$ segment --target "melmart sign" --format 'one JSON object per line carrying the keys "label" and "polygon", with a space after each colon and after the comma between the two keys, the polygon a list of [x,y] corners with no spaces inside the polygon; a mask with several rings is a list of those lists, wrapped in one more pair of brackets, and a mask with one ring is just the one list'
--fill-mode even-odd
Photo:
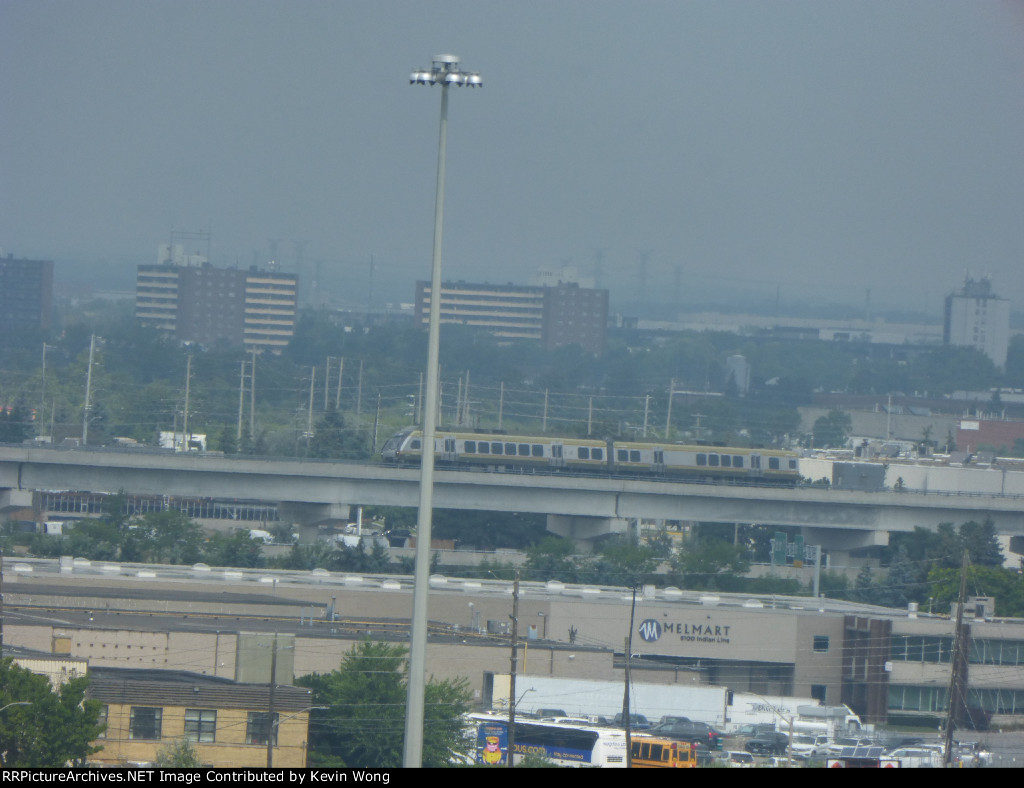
{"label": "melmart sign", "polygon": [[663,637],[669,637],[685,642],[694,642],[720,644],[728,644],[730,640],[730,631],[734,629],[732,625],[717,623],[709,619],[702,621],[684,621],[680,620],[663,622],[656,619],[646,619],[638,625],[638,635],[646,642],[656,642]]}

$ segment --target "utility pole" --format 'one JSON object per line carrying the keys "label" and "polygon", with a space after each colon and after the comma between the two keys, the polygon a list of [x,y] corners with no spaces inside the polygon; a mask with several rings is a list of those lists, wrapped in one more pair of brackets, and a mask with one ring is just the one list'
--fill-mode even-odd
{"label": "utility pole", "polygon": [[190,451],[190,437],[188,427],[190,400],[190,389],[191,367],[192,357],[190,353],[187,358],[186,384],[183,423],[183,436],[184,452]]}
{"label": "utility pole", "polygon": [[247,362],[243,359],[241,362],[238,415],[236,440],[240,451],[241,447],[243,418],[244,410],[245,376],[245,368]]}
{"label": "utility pole", "polygon": [[325,367],[324,388],[324,403],[323,408],[325,412],[328,407],[330,372],[332,357],[327,355]]}
{"label": "utility pole", "polygon": [[545,388],[544,397],[543,419],[542,422],[542,432],[547,433],[548,406],[549,400],[549,390]]}
{"label": "utility pole", "polygon": [[675,380],[673,377],[670,383],[665,432],[665,439],[667,442],[670,438],[671,419],[672,403],[675,385]]}
{"label": "utility pole", "polygon": [[276,679],[277,657],[277,633],[275,633],[272,643],[271,665],[267,725],[266,736],[267,734],[266,765],[268,769],[273,768],[273,749],[275,728],[274,724],[275,708],[275,695]]}
{"label": "utility pole", "polygon": [[696,413],[698,414],[692,414],[696,421],[696,433],[695,438],[698,443],[701,439],[701,419],[706,417],[706,414]]}
{"label": "utility pole", "polygon": [[336,391],[335,405],[335,409],[340,412],[340,405],[342,382],[344,367],[344,357],[342,357],[339,364],[338,379]]}
{"label": "utility pole", "polygon": [[83,414],[82,439],[82,446],[87,445],[88,429],[91,411],[91,381],[94,357],[95,343],[95,334],[91,334],[90,347],[87,371],[87,376],[85,398]]}
{"label": "utility pole", "polygon": [[313,405],[315,385],[315,374],[316,368],[314,365],[311,369],[311,376],[309,397],[306,438],[306,447],[308,452],[310,442],[313,432]]}
{"label": "utility pole", "polygon": [[631,720],[630,705],[632,635],[634,627],[636,596],[636,581],[632,585],[632,598],[629,631],[625,640],[625,677],[622,716],[626,742],[626,768],[632,768],[631,740]]}
{"label": "utility pole", "polygon": [[357,397],[356,408],[357,421],[361,415],[361,404],[363,384],[363,359],[360,360],[358,379]]}
{"label": "utility pole", "polygon": [[512,632],[510,685],[507,748],[508,755],[507,764],[508,768],[512,768],[514,764],[516,693],[517,660],[518,638],[518,611],[520,574],[517,569],[513,586],[513,612],[510,617],[512,622]]}
{"label": "utility pole", "polygon": [[252,358],[250,372],[250,422],[249,431],[250,443],[255,443],[255,381],[256,359],[256,350],[252,348]]}
{"label": "utility pole", "polygon": [[498,413],[498,430],[500,431],[502,428],[503,415],[504,393],[504,384],[503,380],[500,384],[499,404]]}
{"label": "utility pole", "polygon": [[380,423],[381,401],[381,392],[378,391],[375,417],[372,436],[372,446],[371,453],[376,453],[377,448],[379,421]]}
{"label": "utility pole", "polygon": [[0,661],[3,657],[3,630],[4,614],[3,591],[3,550],[0,546]]}
{"label": "utility pole", "polygon": [[642,434],[644,439],[647,439],[650,395],[646,394],[644,400],[644,412],[643,429]]}
{"label": "utility pole", "polygon": [[969,562],[969,552],[965,549],[963,555],[953,645],[953,652],[951,656],[951,673],[948,697],[948,712],[944,737],[944,746],[943,764],[945,768],[950,768],[952,763],[953,735],[959,717],[965,706],[965,683],[967,669],[966,640],[964,634],[963,612],[966,594],[967,569]]}

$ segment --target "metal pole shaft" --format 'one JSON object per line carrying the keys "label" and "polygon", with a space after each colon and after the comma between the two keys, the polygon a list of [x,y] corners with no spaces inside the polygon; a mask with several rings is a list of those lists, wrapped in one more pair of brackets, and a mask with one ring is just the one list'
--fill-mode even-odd
{"label": "metal pole shaft", "polygon": [[427,635],[427,611],[432,511],[434,455],[438,391],[443,209],[448,101],[448,86],[442,83],[432,267],[426,393],[417,531],[417,541],[414,566],[414,584],[406,721],[403,756],[403,766],[417,768],[422,765],[424,705]]}

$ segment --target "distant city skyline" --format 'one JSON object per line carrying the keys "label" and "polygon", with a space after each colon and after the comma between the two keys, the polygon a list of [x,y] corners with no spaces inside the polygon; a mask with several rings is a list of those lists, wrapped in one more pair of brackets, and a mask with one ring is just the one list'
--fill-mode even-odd
{"label": "distant city skyline", "polygon": [[278,257],[306,281],[318,275],[343,300],[408,301],[429,270],[436,152],[437,95],[409,88],[408,74],[442,52],[455,53],[485,81],[483,90],[453,92],[450,111],[444,279],[527,284],[538,268],[571,265],[610,291],[612,308],[649,303],[762,304],[783,313],[800,304],[835,303],[866,312],[898,310],[942,317],[943,300],[969,276],[990,276],[994,292],[1024,311],[1024,5],[1008,0],[894,0],[884,3],[822,3],[817,0],[728,0],[724,2],[569,0],[498,5],[455,0],[444,11],[390,0],[366,4],[312,0],[297,7],[264,0],[148,4],[117,0],[72,4],[49,0],[7,0],[0,9],[0,101],[6,109],[0,144],[0,249],[16,257],[55,260],[55,280],[131,282],[136,265],[149,264],[173,231],[208,232],[213,265],[246,267]]}

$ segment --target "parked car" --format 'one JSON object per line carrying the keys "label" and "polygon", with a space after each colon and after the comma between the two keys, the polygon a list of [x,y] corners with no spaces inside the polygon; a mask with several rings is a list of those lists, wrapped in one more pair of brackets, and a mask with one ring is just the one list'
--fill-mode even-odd
{"label": "parked car", "polygon": [[750,739],[746,742],[745,749],[750,753],[765,755],[784,755],[787,750],[789,742],[789,737],[785,734],[774,731],[762,733]]}
{"label": "parked car", "polygon": [[755,723],[753,724],[746,724],[737,728],[731,735],[737,737],[750,738],[762,733],[776,731],[775,725],[770,723]]}
{"label": "parked car", "polygon": [[806,765],[806,759],[795,755],[790,758],[779,756],[772,756],[765,762],[765,766],[771,768],[798,768]]}
{"label": "parked car", "polygon": [[[646,716],[639,714],[630,714],[630,730],[650,730],[652,727]],[[613,726],[622,727],[624,720],[622,713],[614,715]]]}
{"label": "parked car", "polygon": [[707,723],[689,720],[661,723],[650,729],[652,733],[665,737],[689,742],[693,745],[702,744],[712,750],[722,750],[722,734]]}
{"label": "parked car", "polygon": [[792,754],[802,756],[806,758],[814,758],[823,757],[828,751],[829,740],[827,736],[821,735],[798,734],[793,736],[792,745]]}
{"label": "parked car", "polygon": [[901,768],[941,768],[943,764],[942,754],[934,749],[918,747],[907,747],[894,749],[888,753],[887,757],[899,759]]}
{"label": "parked car", "polygon": [[836,739],[828,745],[827,752],[828,756],[838,756],[845,748],[879,746],[875,741],[867,738],[844,737]]}
{"label": "parked car", "polygon": [[564,717],[568,716],[565,710],[558,708],[539,708],[534,711],[534,713],[538,718],[559,717]]}
{"label": "parked car", "polygon": [[722,761],[728,766],[732,768],[755,768],[755,762],[752,754],[748,752],[738,751],[727,751],[722,754]]}
{"label": "parked car", "polygon": [[714,759],[712,753],[705,744],[701,743],[692,745],[692,750],[695,755],[696,765],[699,767],[705,767],[710,765]]}

